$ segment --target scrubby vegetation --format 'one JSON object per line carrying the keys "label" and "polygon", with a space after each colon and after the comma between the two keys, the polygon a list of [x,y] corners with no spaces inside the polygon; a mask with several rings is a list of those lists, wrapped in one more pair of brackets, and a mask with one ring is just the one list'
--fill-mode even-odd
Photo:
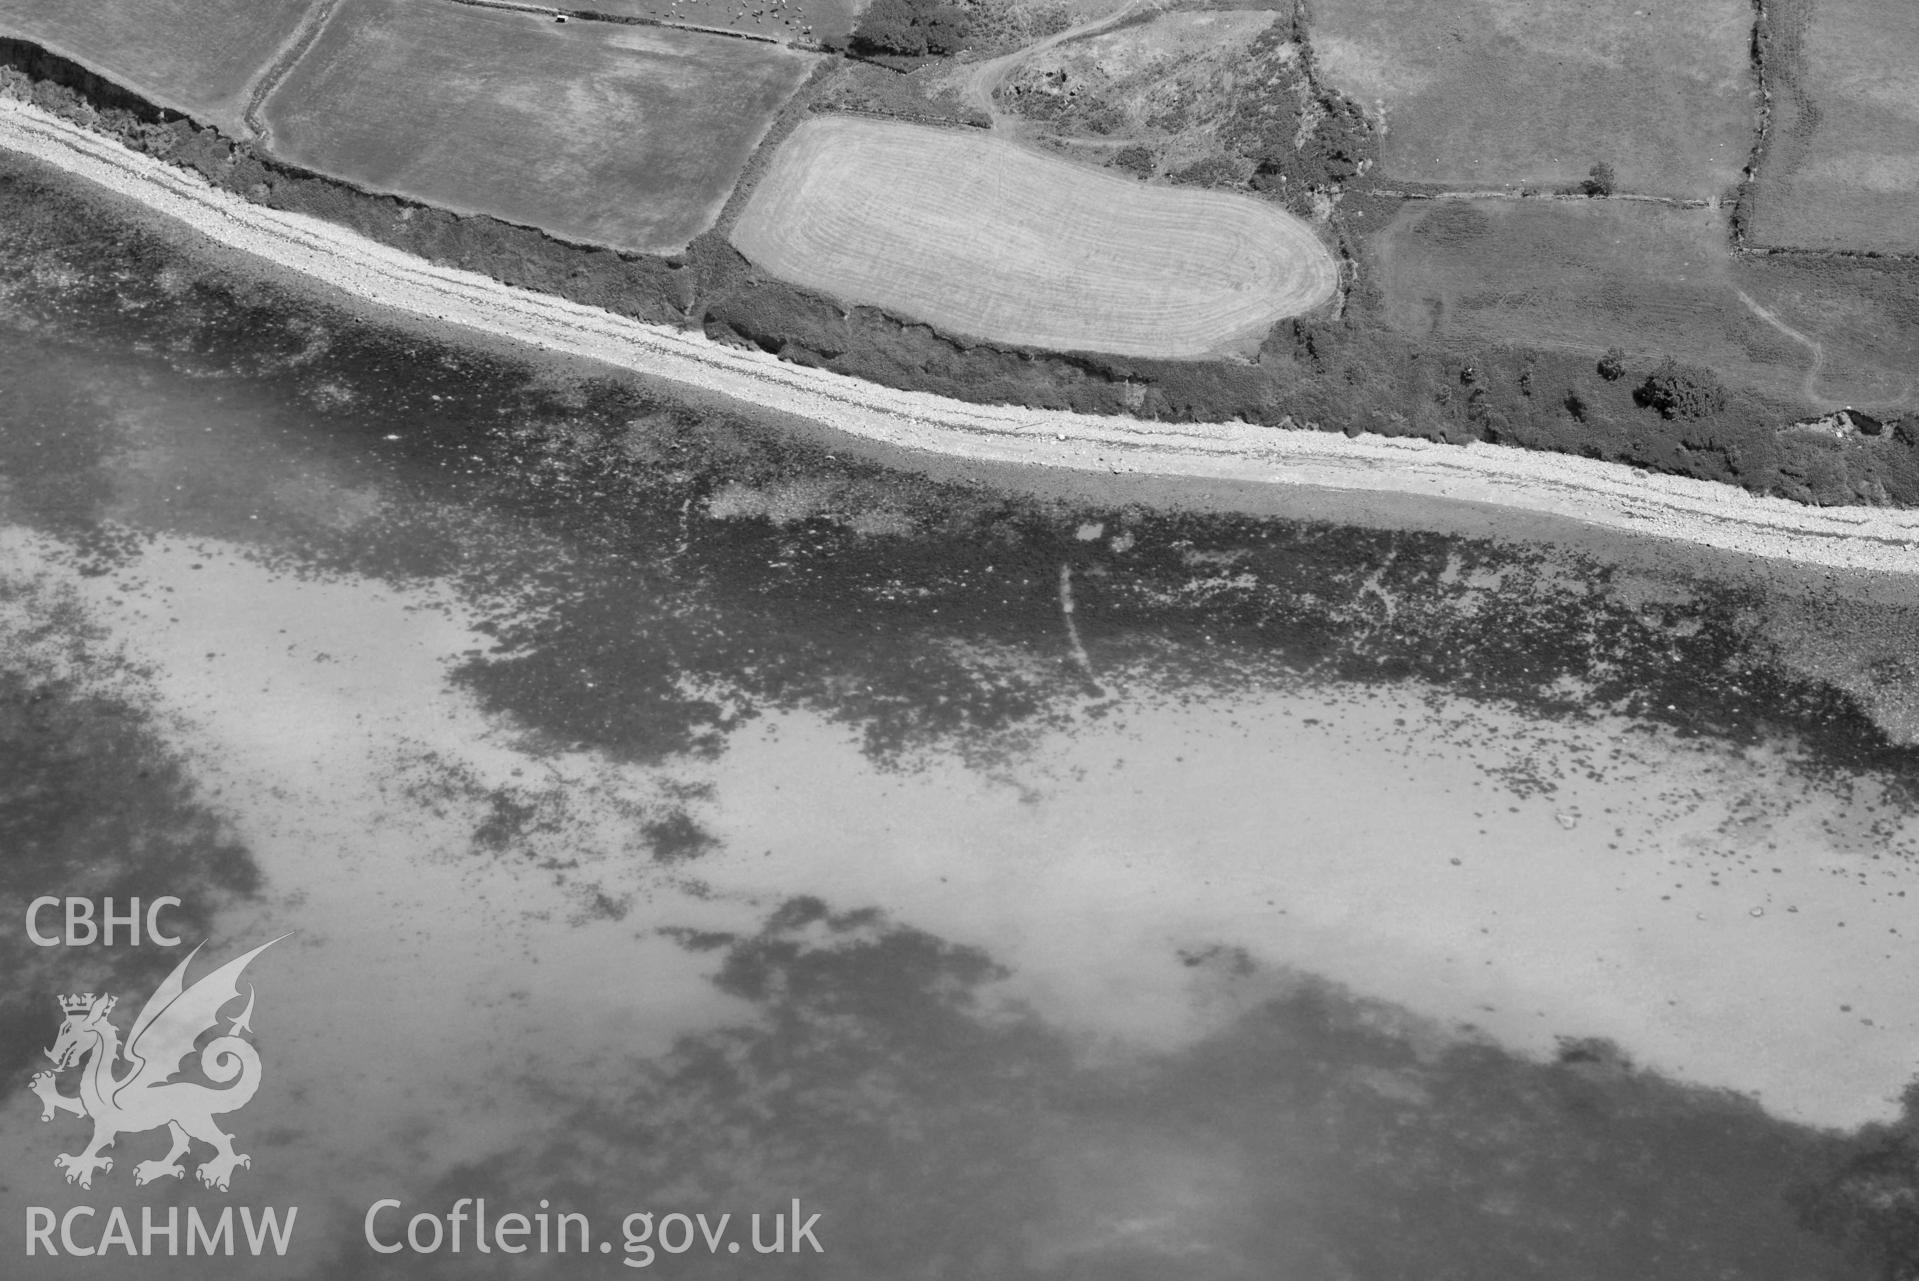
{"label": "scrubby vegetation", "polygon": [[1284,426],[1413,437],[1456,443],[1485,441],[1580,455],[1728,483],[1813,504],[1919,502],[1919,420],[1896,421],[1878,435],[1794,430],[1794,408],[1740,387],[1684,403],[1705,410],[1697,417],[1668,416],[1639,395],[1649,383],[1661,384],[1661,360],[1625,359],[1619,378],[1604,378],[1589,353],[1467,341],[1436,347],[1384,330],[1362,293],[1339,319],[1302,318],[1277,324],[1253,364],[1167,361],[1009,351],[959,341],[867,308],[844,309],[795,288],[757,281],[743,268],[732,286],[708,295],[707,327],[793,359],[880,382],[971,400],[999,401],[1188,421],[1236,418]]}
{"label": "scrubby vegetation", "polygon": [[[1837,431],[1792,428],[1803,409],[1714,368],[1724,396],[1662,378],[1663,353],[1525,341],[1454,335],[1441,342],[1390,329],[1366,241],[1354,228],[1385,228],[1401,203],[1349,192],[1331,231],[1360,269],[1341,313],[1280,323],[1252,362],[1162,361],[1009,350],[955,339],[866,307],[853,308],[762,277],[714,232],[671,259],[590,251],[485,217],[464,217],[365,193],[279,165],[236,143],[118,93],[69,63],[17,50],[0,63],[0,93],[27,98],[114,135],[138,149],[196,168],[216,183],[271,206],[312,213],[423,257],[646,320],[698,324],[714,335],[871,380],[976,401],[1002,401],[1176,420],[1231,420],[1461,442],[1481,439],[1612,460],[1654,470],[1696,476],[1814,503],[1919,502],[1919,417],[1888,410],[1851,418]],[[1857,344],[1887,343],[1885,317],[1919,309],[1919,268],[1890,261],[1841,264],[1762,259],[1746,267],[1785,290],[1814,290],[1821,274],[1844,271],[1846,294],[1861,300]],[[1448,212],[1470,223],[1474,210],[1461,206]],[[1831,362],[1846,359],[1838,344],[1828,340]],[[1610,203],[1575,207],[1600,212],[1622,208]],[[1672,417],[1660,406],[1670,390]]]}
{"label": "scrubby vegetation", "polygon": [[1698,421],[1724,412],[1728,402],[1727,390],[1711,370],[1681,365],[1668,355],[1634,394],[1640,402],[1656,410],[1666,418]]}
{"label": "scrubby vegetation", "polygon": [[1723,382],[1797,404],[1796,412],[1848,404],[1877,411],[1911,403],[1919,360],[1919,272],[1909,263],[1732,254],[1725,210],[1672,208],[1643,202],[1546,200],[1435,200],[1376,205],[1363,222],[1369,247],[1384,320],[1412,338],[1435,342],[1468,339],[1526,345],[1543,343],[1612,352],[1607,371],[1619,377],[1627,351],[1643,367],[1664,357],[1711,371]]}
{"label": "scrubby vegetation", "polygon": [[1125,27],[1058,49],[1016,73],[1001,95],[1016,113],[1049,126],[1064,137],[1125,138],[1127,145],[1110,153],[1112,164],[1142,176],[1163,176],[1181,184],[1268,192],[1300,212],[1311,210],[1314,195],[1339,189],[1370,168],[1377,146],[1377,130],[1358,104],[1323,87],[1298,19],[1238,12],[1229,17],[1180,15]]}
{"label": "scrubby vegetation", "polygon": [[1241,143],[1255,164],[1252,184],[1256,189],[1286,192],[1335,189],[1362,173],[1371,161],[1376,139],[1372,126],[1356,104],[1333,95],[1317,94],[1304,114],[1306,127],[1286,128],[1284,122],[1266,124]]}
{"label": "scrubby vegetation", "polygon": [[1129,171],[1141,177],[1151,177],[1155,168],[1155,159],[1150,149],[1140,145],[1132,145],[1119,150],[1114,154],[1113,161],[1114,167]]}
{"label": "scrubby vegetation", "polygon": [[906,74],[865,60],[850,59],[828,72],[811,99],[811,109],[817,112],[843,112],[876,115],[919,123],[959,125],[983,128],[991,125],[991,119],[968,101],[949,83],[937,82],[934,68],[921,68]]}
{"label": "scrubby vegetation", "polygon": [[1377,141],[1375,128],[1357,103],[1322,85],[1300,16],[1290,27],[1274,25],[1254,43],[1252,67],[1282,74],[1285,93],[1268,97],[1256,87],[1235,95],[1233,122],[1226,135],[1227,146],[1254,164],[1254,186],[1289,194],[1336,189],[1365,171],[1372,164]]}
{"label": "scrubby vegetation", "polygon": [[852,33],[851,46],[856,52],[916,57],[954,53],[964,46],[970,31],[970,18],[965,10],[944,0],[873,0],[861,16]]}
{"label": "scrubby vegetation", "polygon": [[563,244],[539,231],[484,216],[462,216],[394,197],[372,195],[274,161],[250,147],[103,84],[92,73],[23,43],[0,41],[0,96],[20,98],[115,138],[133,149],[197,171],[215,185],[269,207],[310,214],[429,260],[645,320],[669,322],[684,316],[695,276],[685,259],[627,255]]}
{"label": "scrubby vegetation", "polygon": [[984,57],[1017,49],[1068,28],[1076,20],[1067,0],[950,0],[965,7],[968,20],[968,51]]}

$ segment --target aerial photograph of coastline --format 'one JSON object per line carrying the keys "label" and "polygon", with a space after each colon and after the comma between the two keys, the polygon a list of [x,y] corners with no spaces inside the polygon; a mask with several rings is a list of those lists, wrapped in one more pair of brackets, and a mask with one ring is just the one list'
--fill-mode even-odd
{"label": "aerial photograph of coastline", "polygon": [[581,0],[0,0],[0,1278],[313,1281],[666,1277],[852,1281],[1919,1281],[1919,6],[1899,0]]}

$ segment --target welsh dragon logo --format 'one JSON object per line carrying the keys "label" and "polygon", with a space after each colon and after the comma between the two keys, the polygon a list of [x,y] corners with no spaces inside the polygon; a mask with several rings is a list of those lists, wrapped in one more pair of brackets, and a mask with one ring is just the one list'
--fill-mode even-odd
{"label": "welsh dragon logo", "polygon": [[[240,956],[186,987],[184,973],[200,949],[196,947],[157,987],[137,1016],[124,1044],[109,1017],[118,998],[90,993],[59,997],[65,1019],[54,1045],[45,1052],[56,1067],[33,1076],[30,1087],[43,1103],[43,1123],[61,1111],[93,1119],[93,1138],[82,1153],[55,1156],[68,1181],[89,1189],[95,1172],[111,1172],[114,1160],[101,1154],[121,1134],[168,1128],[172,1147],[162,1159],[141,1161],[134,1168],[135,1183],[141,1186],[161,1177],[184,1177],[183,1158],[195,1139],[214,1148],[215,1155],[197,1167],[196,1178],[210,1188],[226,1191],[236,1167],[251,1165],[250,1156],[234,1151],[233,1136],[222,1131],[213,1118],[242,1108],[253,1098],[262,1077],[259,1055],[242,1034],[249,1034],[255,996],[249,984],[245,1009],[230,1019],[226,1033],[209,1040],[198,1052],[198,1070],[212,1085],[175,1078],[205,1032],[217,1030],[222,1009],[238,998],[240,973],[277,938]],[[78,1096],[59,1093],[56,1074],[82,1063]]]}

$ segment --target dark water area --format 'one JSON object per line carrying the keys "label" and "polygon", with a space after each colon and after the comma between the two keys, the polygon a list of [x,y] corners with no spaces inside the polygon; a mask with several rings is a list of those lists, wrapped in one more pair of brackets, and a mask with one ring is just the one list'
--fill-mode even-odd
{"label": "dark water area", "polygon": [[[67,681],[31,682],[10,671],[0,677],[0,849],[5,851],[3,902],[10,920],[23,918],[29,894],[58,884],[83,897],[151,900],[174,893],[194,905],[176,915],[190,928],[205,930],[217,904],[257,888],[257,873],[228,828],[199,801],[181,767],[134,709],[75,690]],[[44,992],[61,983],[100,988],[107,981],[155,984],[171,963],[151,949],[119,967],[96,955],[74,968],[66,958],[10,939],[5,952],[13,982],[0,1000],[0,1063],[9,1077],[28,1069],[45,1015]],[[61,619],[46,619],[48,628],[62,627]]]}
{"label": "dark water area", "polygon": [[[765,685],[773,701],[824,697],[861,722],[952,717],[951,727],[991,727],[1041,714],[1052,679],[1018,691],[989,691],[915,642],[929,635],[1022,647],[1036,660],[1059,657],[1059,567],[1071,567],[1077,620],[1115,666],[1184,681],[1278,665],[1354,680],[1418,677],[1552,708],[1537,692],[1561,677],[1607,673],[1585,702],[1622,706],[1688,731],[1748,739],[1779,730],[1807,737],[1842,765],[1869,764],[1915,778],[1919,755],[1889,745],[1839,690],[1768,661],[1764,593],[1687,576],[1688,599],[1650,608],[1610,591],[1623,571],[1577,555],[1421,533],[1035,502],[850,462],[737,418],[658,399],[615,381],[563,378],[330,313],[272,285],[207,267],[70,196],[15,175],[5,207],[12,318],[26,333],[57,326],[61,351],[16,345],[7,383],[20,415],[53,424],[87,417],[84,376],[27,378],[26,369],[93,349],[145,356],[108,395],[164,397],[168,380],[271,441],[272,458],[352,455],[357,474],[406,498],[352,533],[257,511],[234,523],[257,478],[245,466],[195,470],[170,502],[180,531],[235,534],[316,565],[390,577],[460,574],[472,561],[460,515],[480,511],[565,545],[575,571],[563,579],[546,563],[515,565],[511,546],[492,549],[483,585],[550,621],[499,628],[514,654],[473,666],[474,687],[562,735],[637,753],[679,750],[706,725],[654,746],[591,697],[572,707],[583,675],[622,679],[687,664]],[[69,428],[10,436],[8,473],[34,479],[19,495],[43,522],[101,538],[106,438]],[[682,595],[686,611],[656,634],[625,626],[632,600]],[[1178,601],[1198,562],[1233,566],[1234,581]],[[1502,592],[1462,616],[1463,581],[1501,574]],[[867,704],[844,688],[846,671],[883,682]],[[1855,610],[1867,626],[1904,626],[1904,612]],[[880,743],[910,733],[876,727]]]}
{"label": "dark water area", "polygon": [[[302,939],[261,962],[260,1008],[306,1000],[301,1023],[261,1043],[293,1083],[231,1119],[262,1157],[230,1196],[190,1180],[136,1189],[124,1170],[164,1141],[128,1136],[131,1156],[83,1192],[59,1182],[47,1155],[79,1139],[78,1121],[43,1126],[23,1085],[0,1116],[2,1249],[22,1263],[24,1206],[300,1204],[297,1247],[276,1260],[95,1259],[110,1275],[575,1276],[648,1267],[693,1276],[1298,1278],[1902,1276],[1911,1218],[1886,1209],[1886,1170],[1916,1141],[1891,1098],[1912,1072],[1919,1022],[1894,1004],[1910,923],[1919,752],[1902,744],[1910,607],[1852,595],[1774,593],[1700,567],[1651,572],[1564,547],[1061,500],[933,481],[629,383],[431,340],[336,308],[183,247],[27,167],[0,166],[0,908],[17,923],[34,895],[182,897],[181,931],[222,955],[290,928]],[[0,1060],[16,1078],[42,1066],[56,1023],[49,994],[150,988],[177,958],[151,950],[0,945],[17,982],[0,1002]],[[408,1215],[485,1197],[500,1213],[549,1202],[587,1215],[607,1254],[458,1255],[371,1247],[361,1230],[373,1195],[405,1202],[381,1230],[397,1239]],[[679,1252],[615,1228],[631,1212],[821,1212],[821,1252]],[[1804,985],[1709,1025],[1718,987],[1642,988],[1763,915],[1786,942],[1736,941],[1727,982]],[[1624,997],[1528,952],[1617,911]],[[1345,833],[1383,812],[1410,848],[1430,824],[1433,857],[1395,879],[1401,854]],[[1872,1063],[1831,1095],[1773,1085],[1828,1060]],[[1497,898],[1564,841],[1567,876]],[[1195,789],[1237,762],[1276,762],[1207,797]],[[1490,879],[1451,901],[1420,888],[1468,873]],[[11,1276],[66,1276],[70,1261],[35,1255]],[[1723,886],[1793,882],[1720,910]],[[1700,1028],[1633,1009],[1694,1003]],[[1456,961],[1505,978],[1429,978]]]}

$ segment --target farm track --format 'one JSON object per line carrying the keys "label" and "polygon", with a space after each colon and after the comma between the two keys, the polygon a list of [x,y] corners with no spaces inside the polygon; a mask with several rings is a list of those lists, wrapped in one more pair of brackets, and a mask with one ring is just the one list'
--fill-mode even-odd
{"label": "farm track", "polygon": [[974,460],[1105,474],[1156,475],[1384,496],[1399,500],[1481,504],[1583,526],[1673,540],[1750,556],[1908,577],[1919,574],[1919,512],[1871,507],[1808,507],[1710,482],[1648,473],[1623,465],[1484,444],[1460,445],[1232,423],[1173,423],[963,402],[902,391],[713,342],[700,334],[645,323],[433,264],[314,218],[254,205],[200,178],[26,104],[0,99],[0,146],[39,159],[191,227],[214,242],[404,316],[678,383],[690,389],[805,419],[886,446]]}
{"label": "farm track", "polygon": [[1733,291],[1742,303],[1758,318],[1785,336],[1807,348],[1812,356],[1812,362],[1802,383],[1802,396],[1815,406],[1822,402],[1817,390],[1819,376],[1827,359],[1824,344],[1790,326],[1769,309],[1761,305],[1742,290],[1735,287]]}
{"label": "farm track", "polygon": [[1097,34],[1121,23],[1146,8],[1161,8],[1160,0],[1131,0],[1112,14],[1083,22],[991,60],[978,64],[965,80],[965,92],[975,106],[987,115],[996,131],[1001,130],[1006,117],[996,106],[996,92],[1018,66],[1033,57],[1066,42]]}
{"label": "farm track", "polygon": [[450,0],[451,3],[472,7],[519,12],[551,18],[634,26],[654,27],[769,44],[805,52],[826,52],[819,46],[809,42],[783,40],[774,36],[709,25],[678,22],[655,18],[616,16],[590,10],[573,10],[516,2],[512,0]]}
{"label": "farm track", "polygon": [[[1687,199],[1621,192],[1598,198],[1573,193],[1419,188],[1367,187],[1368,195],[1412,201],[1580,202],[1599,199],[1685,209],[1729,207],[1735,211],[1728,224],[1726,251],[1730,257],[1749,260],[1778,259],[1787,262],[1838,261],[1919,263],[1919,253],[1767,244],[1756,240],[1749,226],[1750,210],[1765,182],[1764,170],[1773,147],[1778,95],[1787,93],[1801,114],[1811,107],[1797,81],[1804,70],[1774,66],[1775,61],[1789,63],[1802,33],[1777,29],[1772,0],[1752,0],[1753,22],[1749,41],[1751,70],[1757,92],[1752,144],[1735,199]],[[1822,377],[1829,361],[1824,343],[1797,328],[1735,286],[1731,291],[1756,318],[1808,351],[1812,361],[1798,389],[1806,403],[1818,409],[1837,402],[1821,395]],[[1897,399],[1878,402],[1859,402],[1861,408],[1903,409],[1909,406],[1915,380],[1907,379],[1905,392]]]}
{"label": "farm track", "polygon": [[[1818,384],[1827,361],[1827,355],[1824,343],[1792,327],[1741,290],[1735,288],[1734,292],[1745,306],[1758,318],[1788,338],[1806,347],[1814,359],[1802,383],[1802,395],[1806,401],[1816,407],[1831,405],[1844,397],[1823,397],[1818,390]],[[1914,388],[1914,379],[1907,378],[1900,396],[1879,402],[1859,401],[1855,406],[1862,409],[1900,408],[1909,402]],[[1848,403],[1844,408],[1853,409],[1856,404]]]}

